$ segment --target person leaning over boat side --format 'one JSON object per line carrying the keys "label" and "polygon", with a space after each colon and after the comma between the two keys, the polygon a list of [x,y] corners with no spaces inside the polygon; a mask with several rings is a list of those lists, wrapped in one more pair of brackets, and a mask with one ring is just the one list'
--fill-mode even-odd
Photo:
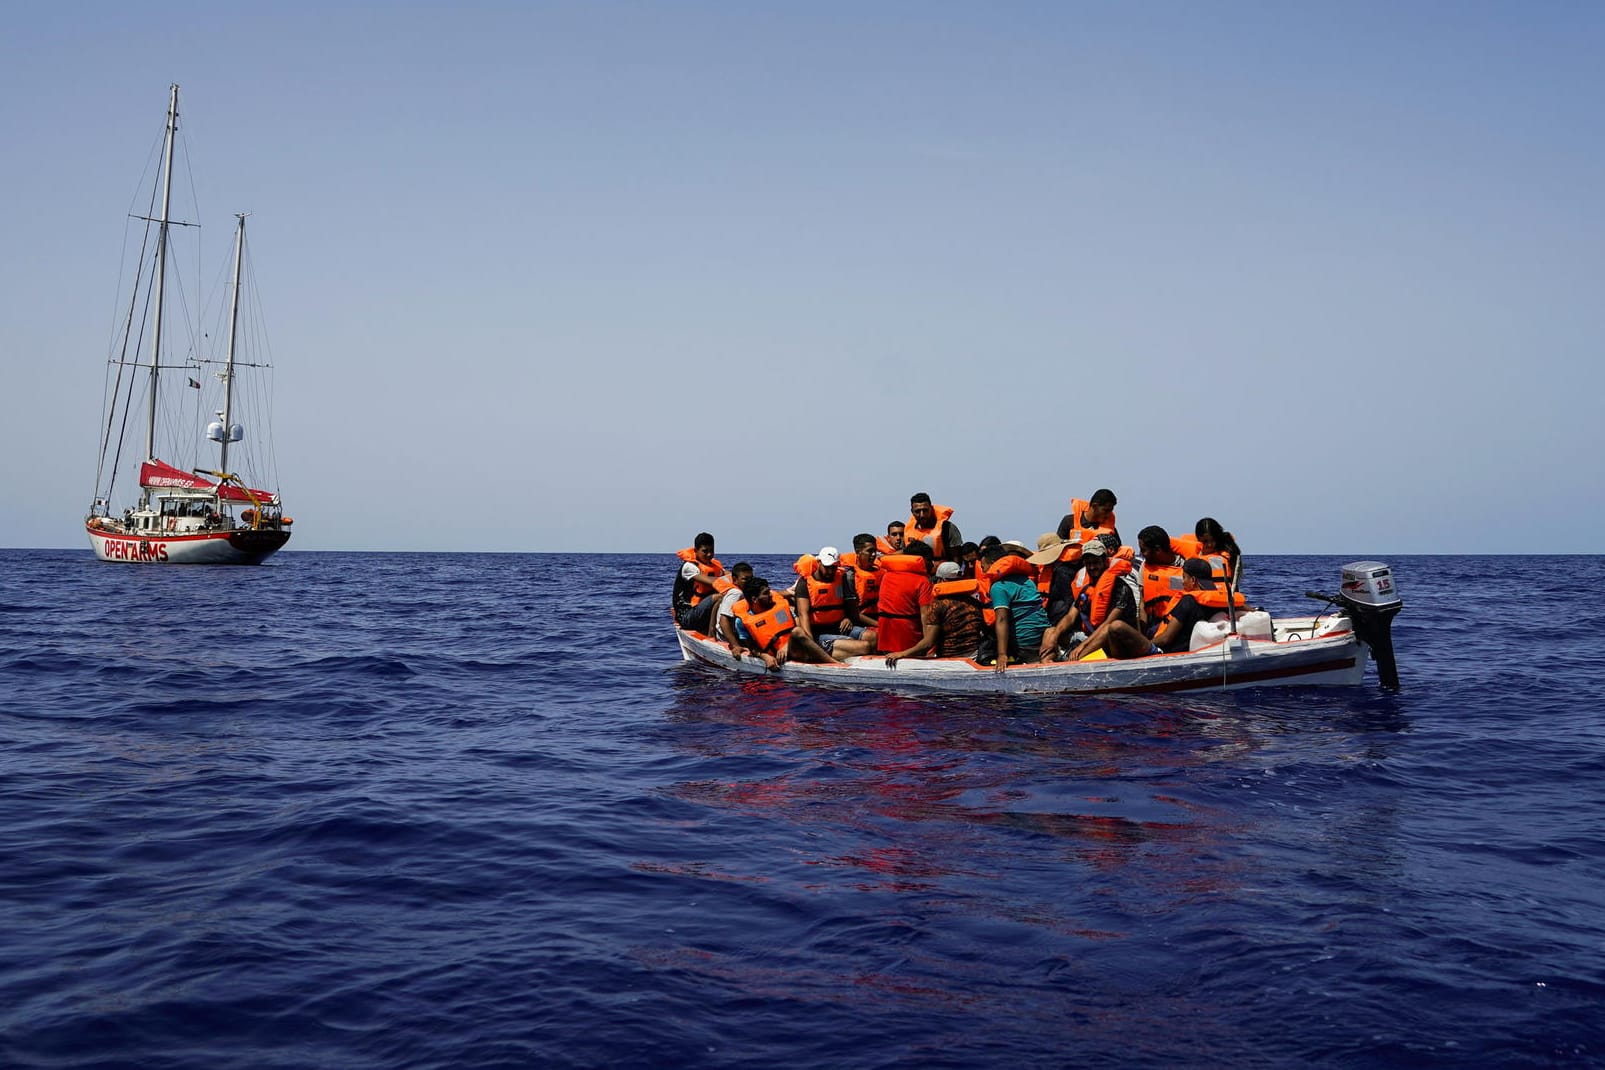
{"label": "person leaning over boat side", "polygon": [[961,531],[951,521],[954,510],[949,506],[934,505],[928,493],[919,492],[911,496],[910,507],[911,513],[905,524],[906,541],[923,541],[932,547],[934,558],[939,561],[957,560],[958,552],[963,543]]}
{"label": "person leaning over boat side", "polygon": [[743,626],[748,637],[741,642],[742,650],[761,659],[769,671],[776,671],[785,660],[820,663],[836,661],[807,635],[797,631],[795,614],[783,599],[777,598],[766,580],[753,576],[742,586],[743,597],[733,605],[733,613]]}
{"label": "person leaning over boat side", "polygon": [[867,533],[860,533],[853,538],[854,554],[842,563],[854,586],[860,618],[873,623],[877,614],[880,582],[880,576],[876,563],[879,552],[876,537]]}
{"label": "person leaning over boat side", "polygon": [[931,548],[922,542],[908,543],[904,553],[881,556],[879,566],[882,575],[879,602],[877,651],[898,658],[906,657],[928,635],[932,635],[935,626],[932,608],[934,594],[930,576],[932,561]]}
{"label": "person leaning over boat side", "polygon": [[905,526],[903,522],[894,520],[888,523],[885,536],[877,540],[877,548],[882,555],[902,553],[905,545]]}
{"label": "person leaning over boat side", "polygon": [[1070,512],[1062,517],[1056,532],[1059,538],[1064,541],[1086,543],[1096,536],[1113,533],[1115,545],[1120,545],[1116,524],[1115,509],[1117,502],[1115,494],[1107,488],[1100,488],[1088,500],[1072,499],[1070,503]]}
{"label": "person leaning over boat side", "polygon": [[805,558],[802,572],[793,588],[793,599],[798,631],[815,640],[822,649],[839,659],[865,654],[875,649],[876,636],[873,627],[860,616],[856,588],[848,571],[839,567],[839,553],[834,546],[826,546],[810,559]]}
{"label": "person leaning over boat side", "polygon": [[742,652],[741,640],[751,637],[743,635],[744,627],[734,613],[734,605],[744,597],[742,585],[754,575],[752,566],[746,562],[737,562],[729,571],[731,586],[721,594],[715,614],[715,619],[719,635],[739,660]]}
{"label": "person leaning over boat side", "polygon": [[678,551],[677,555],[682,562],[676,575],[672,596],[672,608],[676,622],[681,628],[708,634],[717,600],[709,597],[717,588],[717,581],[724,576],[723,565],[714,557],[715,541],[711,533],[701,532],[695,536],[692,547]]}
{"label": "person leaning over boat side", "polygon": [[990,581],[989,599],[994,615],[995,655],[994,666],[997,672],[1005,672],[1011,659],[1018,663],[1036,661],[1044,633],[1050,625],[1036,583],[1036,569],[1028,560],[1029,550],[1021,544],[1003,543],[987,550],[982,558]]}

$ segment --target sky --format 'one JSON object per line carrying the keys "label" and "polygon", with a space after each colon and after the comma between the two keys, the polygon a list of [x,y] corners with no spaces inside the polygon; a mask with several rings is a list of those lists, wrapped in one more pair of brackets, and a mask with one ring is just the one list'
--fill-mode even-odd
{"label": "sky", "polygon": [[177,82],[207,280],[227,258],[234,212],[250,211],[252,258],[272,345],[278,483],[300,550],[671,552],[708,529],[729,556],[813,550],[902,518],[916,490],[952,507],[964,534],[1036,541],[1078,496],[1113,488],[1123,534],[1217,516],[1250,554],[1605,552],[1605,203],[1605,6],[1594,3],[556,3],[335,3],[16,5],[0,40],[0,119],[8,216],[0,261],[1,546],[84,548],[125,223]]}

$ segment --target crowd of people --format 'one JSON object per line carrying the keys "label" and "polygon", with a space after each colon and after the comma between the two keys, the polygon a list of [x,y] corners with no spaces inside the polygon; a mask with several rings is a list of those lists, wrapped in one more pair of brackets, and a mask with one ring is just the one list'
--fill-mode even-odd
{"label": "crowd of people", "polygon": [[965,542],[949,507],[935,504],[926,492],[912,495],[908,519],[889,523],[884,536],[857,534],[846,557],[833,545],[799,557],[792,567],[798,578],[777,588],[742,561],[727,570],[716,557],[714,535],[700,532],[680,557],[671,601],[678,626],[723,641],[737,658],[754,657],[773,671],[785,660],[818,663],[878,653],[890,668],[906,657],[967,658],[1004,672],[1012,662],[1075,661],[1097,656],[1124,659],[1188,650],[1195,624],[1249,609],[1238,587],[1243,560],[1235,538],[1210,516],[1198,520],[1192,533],[1173,537],[1159,525],[1142,528],[1134,547],[1122,544],[1116,525],[1115,493],[1102,488],[1086,499],[1074,499],[1055,531],[1040,535],[1035,548],[989,535],[978,542]]}

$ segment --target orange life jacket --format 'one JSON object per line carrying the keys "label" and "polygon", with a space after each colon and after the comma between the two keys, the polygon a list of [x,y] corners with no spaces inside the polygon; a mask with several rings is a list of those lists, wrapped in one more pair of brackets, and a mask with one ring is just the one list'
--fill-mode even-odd
{"label": "orange life jacket", "polygon": [[[902,550],[893,548],[888,540],[885,536],[876,536],[876,542],[877,548],[881,555],[891,555],[902,554]],[[905,530],[905,544],[907,540]]]}
{"label": "orange life jacket", "polygon": [[962,579],[941,582],[933,584],[933,592],[936,597],[953,595],[974,594],[978,588],[978,581],[974,579]]}
{"label": "orange life jacket", "polygon": [[933,505],[935,516],[934,526],[927,528],[920,528],[912,514],[905,523],[905,541],[922,540],[931,545],[934,557],[939,560],[944,556],[944,547],[941,535],[943,526],[955,512],[951,507],[940,505]]}
{"label": "orange life jacket", "polygon": [[1142,570],[1143,590],[1143,606],[1149,620],[1157,621],[1166,616],[1183,593],[1184,574],[1181,565],[1157,566],[1145,563]]}
{"label": "orange life jacket", "polygon": [[1010,576],[1021,576],[1034,577],[1038,567],[1033,565],[1026,559],[1013,554],[1009,554],[999,558],[985,569],[985,573],[989,578],[994,580]]}
{"label": "orange life jacket", "polygon": [[1221,549],[1213,553],[1201,555],[1206,560],[1210,562],[1212,577],[1216,582],[1221,582],[1231,577],[1232,562],[1230,553]]}
{"label": "orange life jacket", "polygon": [[1074,563],[1080,560],[1082,548],[1079,544],[1065,546],[1057,560],[1038,567],[1038,575],[1037,584],[1039,591],[1046,600],[1051,588],[1051,583],[1057,562]]}
{"label": "orange life jacket", "polygon": [[[1201,606],[1223,612],[1227,610],[1227,602],[1226,593],[1224,589],[1218,587],[1211,590],[1196,590],[1188,592]],[[1246,609],[1247,605],[1246,599],[1241,591],[1233,591],[1231,601],[1233,607],[1240,610]]]}
{"label": "orange life jacket", "polygon": [[881,556],[877,563],[877,569],[888,572],[913,572],[923,574],[927,572],[926,560],[919,555],[895,553]]}
{"label": "orange life jacket", "polygon": [[803,580],[808,599],[810,620],[813,625],[836,625],[846,617],[845,576],[838,565],[837,574],[829,581],[818,579],[812,569],[804,575]]}
{"label": "orange life jacket", "polygon": [[732,607],[733,613],[745,626],[749,635],[763,652],[774,653],[784,644],[795,625],[795,619],[789,607],[781,598],[775,597],[769,610],[762,612],[756,612],[745,598],[737,600]]}
{"label": "orange life jacket", "polygon": [[[927,562],[923,557],[910,554],[893,554],[882,556],[877,563],[877,568],[888,574],[898,573],[924,576],[928,575]],[[883,621],[894,618],[915,621],[916,631],[919,627],[920,616],[918,609],[912,614],[903,614],[888,612],[883,604],[879,607],[878,618]],[[894,591],[900,596],[907,594],[913,581],[893,583],[889,574],[883,582],[883,591]]]}
{"label": "orange life jacket", "polygon": [[1066,537],[1068,541],[1084,543],[1104,534],[1114,532],[1116,525],[1116,519],[1112,510],[1106,527],[1087,527],[1083,525],[1083,516],[1091,507],[1088,501],[1077,499],[1071,499],[1070,506],[1071,528]]}
{"label": "orange life jacket", "polygon": [[877,612],[881,577],[875,567],[866,569],[860,564],[846,564],[850,561],[856,562],[857,558],[855,554],[852,558],[844,559],[843,565],[852,577],[861,615],[868,617],[874,616]]}
{"label": "orange life jacket", "polygon": [[1171,549],[1184,558],[1198,557],[1202,552],[1200,540],[1195,535],[1187,534],[1172,537],[1170,541]]}
{"label": "orange life jacket", "polygon": [[[1095,584],[1091,583],[1084,585],[1077,601],[1082,610],[1084,629],[1089,633],[1103,623],[1108,613],[1118,583],[1124,582],[1123,577],[1132,574],[1132,557],[1122,556],[1117,552]],[[1121,551],[1130,551],[1129,547],[1121,547]]]}
{"label": "orange life jacket", "polygon": [[1038,568],[1025,558],[1008,553],[983,569],[978,577],[981,581],[980,593],[983,603],[983,620],[988,627],[996,626],[996,613],[990,603],[990,588],[993,581],[1009,576],[1035,577]]}
{"label": "orange life jacket", "polygon": [[[683,561],[690,562],[698,565],[706,576],[716,578],[725,574],[722,564],[717,558],[711,558],[708,565],[702,565],[698,560],[694,548],[686,548],[677,552],[677,556]],[[692,582],[692,592],[689,603],[694,607],[705,597],[717,589],[713,583],[699,578]]]}

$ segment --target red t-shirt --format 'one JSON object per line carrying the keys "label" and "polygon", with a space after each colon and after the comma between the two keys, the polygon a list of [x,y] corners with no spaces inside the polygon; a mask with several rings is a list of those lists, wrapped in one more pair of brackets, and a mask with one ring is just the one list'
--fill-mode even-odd
{"label": "red t-shirt", "polygon": [[928,576],[913,572],[888,571],[881,573],[877,627],[878,636],[877,647],[879,652],[892,653],[913,647],[924,634],[920,616],[922,607],[930,605],[934,599],[932,584]]}

